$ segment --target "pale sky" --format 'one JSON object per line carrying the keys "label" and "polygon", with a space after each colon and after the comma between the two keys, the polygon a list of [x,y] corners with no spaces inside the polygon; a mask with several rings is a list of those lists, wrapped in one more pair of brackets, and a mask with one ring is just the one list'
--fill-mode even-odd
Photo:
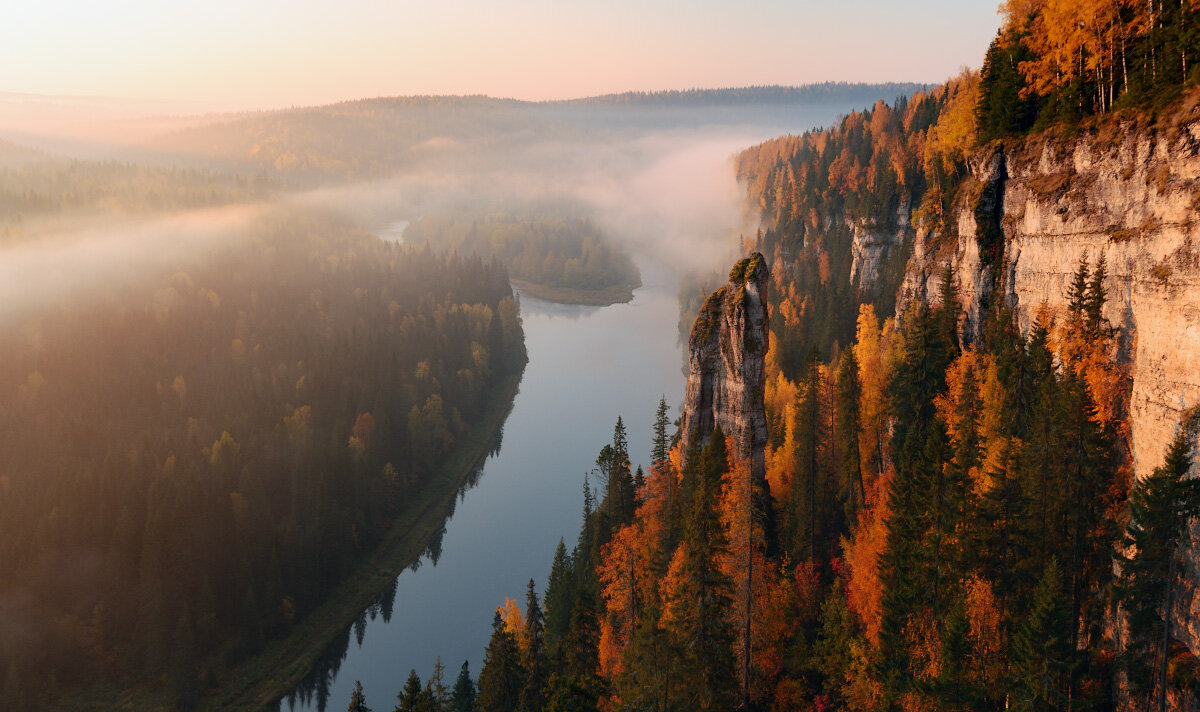
{"label": "pale sky", "polygon": [[375,96],[422,94],[481,94],[528,99],[559,99],[633,90],[809,83],[828,80],[940,82],[964,66],[978,66],[999,24],[996,0],[751,0],[716,2],[709,0],[326,0],[7,0],[0,26],[0,92],[79,95],[199,101],[222,106],[267,107],[313,104]]}

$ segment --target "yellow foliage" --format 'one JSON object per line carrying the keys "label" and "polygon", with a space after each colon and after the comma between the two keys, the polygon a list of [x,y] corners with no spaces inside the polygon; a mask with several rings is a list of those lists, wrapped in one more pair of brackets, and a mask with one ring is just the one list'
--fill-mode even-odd
{"label": "yellow foliage", "polygon": [[976,140],[976,121],[975,112],[978,101],[979,73],[965,68],[960,75],[947,83],[948,98],[935,126],[929,131],[923,155],[926,172],[944,174],[949,172],[948,166],[964,162]]}
{"label": "yellow foliage", "polygon": [[525,623],[523,614],[517,602],[511,598],[505,597],[505,604],[496,608],[500,614],[506,630],[515,637],[518,641],[522,641],[524,637]]}

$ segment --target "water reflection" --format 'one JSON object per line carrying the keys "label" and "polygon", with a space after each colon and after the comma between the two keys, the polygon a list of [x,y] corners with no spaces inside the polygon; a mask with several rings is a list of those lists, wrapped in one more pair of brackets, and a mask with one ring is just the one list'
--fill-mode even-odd
{"label": "water reflection", "polygon": [[[310,671],[293,690],[274,706],[279,711],[285,701],[289,710],[310,708],[326,712],[332,686],[350,650],[351,631],[359,649],[363,646],[369,622],[380,618],[385,625],[391,622],[399,583],[399,576],[394,576],[379,594],[330,644],[317,660]],[[499,455],[503,431],[501,427],[487,458],[471,470],[454,496],[448,502],[445,519],[431,537],[422,555],[409,565],[408,570],[415,573],[424,559],[436,566],[440,558],[447,524],[453,517],[457,502],[466,497],[466,492],[478,485],[486,460]]]}
{"label": "water reflection", "polygon": [[447,521],[429,537],[419,571],[402,573],[359,618],[352,622],[323,655],[306,679],[285,698],[288,710],[323,710],[345,706],[355,681],[361,679],[369,706],[387,709],[412,668],[427,679],[439,656],[454,670],[466,660],[477,676],[491,629],[492,614],[505,596],[520,598],[530,577],[543,587],[560,536],[572,541],[578,532],[584,475],[593,467],[597,451],[610,439],[614,421],[620,414],[628,427],[630,450],[636,463],[648,463],[652,421],[660,395],[674,405],[682,400],[681,352],[675,336],[678,317],[677,278],[667,267],[639,260],[645,286],[636,291],[632,302],[604,307],[553,304],[524,294],[521,303],[530,360],[503,430],[503,450],[498,439],[483,467],[472,472],[447,511]]}

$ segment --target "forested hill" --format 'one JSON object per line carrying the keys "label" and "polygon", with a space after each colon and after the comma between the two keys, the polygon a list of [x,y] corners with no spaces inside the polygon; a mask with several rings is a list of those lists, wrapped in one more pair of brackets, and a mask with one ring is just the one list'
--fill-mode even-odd
{"label": "forested hill", "polygon": [[335,219],[294,209],[265,212],[237,244],[224,243],[127,284],[116,282],[97,295],[4,322],[0,345],[0,637],[0,709],[190,708],[198,699],[228,685],[233,667],[300,624],[439,476],[450,453],[463,447],[488,448],[465,440],[511,391],[525,359],[518,309],[502,265],[385,243]]}
{"label": "forested hill", "polygon": [[403,169],[436,164],[450,156],[460,165],[478,161],[495,151],[508,152],[519,146],[556,139],[584,142],[600,140],[618,133],[673,129],[710,123],[732,125],[745,123],[768,107],[786,120],[787,112],[815,106],[861,107],[882,99],[891,100],[921,88],[915,84],[851,84],[830,83],[795,87],[762,87],[612,95],[570,101],[534,102],[476,96],[382,97],[321,106],[231,116],[155,139],[152,149],[157,159],[218,168],[268,172],[307,181],[379,178]]}
{"label": "forested hill", "polygon": [[733,88],[676,90],[648,92],[625,92],[549,103],[573,105],[663,107],[754,105],[831,102],[845,103],[852,106],[869,106],[881,98],[890,100],[926,89],[928,85],[906,82],[898,82],[875,84],[839,82],[826,82],[797,86],[774,85]]}

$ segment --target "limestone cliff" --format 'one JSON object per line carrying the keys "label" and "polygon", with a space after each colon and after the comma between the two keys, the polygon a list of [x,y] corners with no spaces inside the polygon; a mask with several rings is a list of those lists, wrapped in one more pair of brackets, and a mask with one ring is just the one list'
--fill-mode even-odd
{"label": "limestone cliff", "polygon": [[765,376],[764,361],[768,344],[767,288],[770,275],[762,254],[756,253],[736,264],[729,276],[729,282],[708,297],[691,329],[688,350],[688,374],[681,427],[682,447],[686,453],[691,443],[703,444],[718,425],[725,434],[733,438],[740,457],[750,461],[752,475],[760,481],[764,473],[763,449],[767,441],[764,395]]}
{"label": "limestone cliff", "polygon": [[[1065,306],[1069,282],[1084,255],[1091,261],[1105,255],[1108,267],[1106,318],[1121,329],[1123,355],[1131,369],[1131,448],[1135,472],[1142,476],[1160,463],[1184,409],[1200,401],[1200,135],[1200,119],[1169,129],[1125,131],[1117,137],[1080,136],[1071,140],[1035,139],[981,158],[972,170],[978,185],[959,203],[955,238],[926,234],[918,237],[898,303],[934,293],[941,268],[950,263],[964,303],[968,335],[978,327],[980,305],[998,298],[1016,309],[1023,328],[1042,304],[1055,308]],[[990,264],[986,254],[989,239],[1002,241],[997,264]]]}
{"label": "limestone cliff", "polygon": [[[1064,307],[1070,281],[1083,256],[1093,262],[1103,254],[1108,266],[1106,318],[1121,330],[1120,356],[1132,377],[1129,411],[1130,451],[1135,475],[1144,476],[1160,464],[1186,409],[1200,403],[1200,119],[1195,112],[1169,128],[1123,128],[1106,135],[1084,135],[1069,139],[1032,139],[980,158],[972,169],[977,185],[958,207],[956,237],[921,234],[916,241],[898,304],[934,293],[939,272],[949,263],[964,302],[968,335],[978,326],[981,304],[999,298],[1015,309],[1024,329],[1039,306]],[[1200,546],[1192,545],[1184,575],[1191,590],[1177,600],[1180,639],[1194,652],[1200,651]],[[987,246],[998,237],[1002,248],[987,257]]]}

